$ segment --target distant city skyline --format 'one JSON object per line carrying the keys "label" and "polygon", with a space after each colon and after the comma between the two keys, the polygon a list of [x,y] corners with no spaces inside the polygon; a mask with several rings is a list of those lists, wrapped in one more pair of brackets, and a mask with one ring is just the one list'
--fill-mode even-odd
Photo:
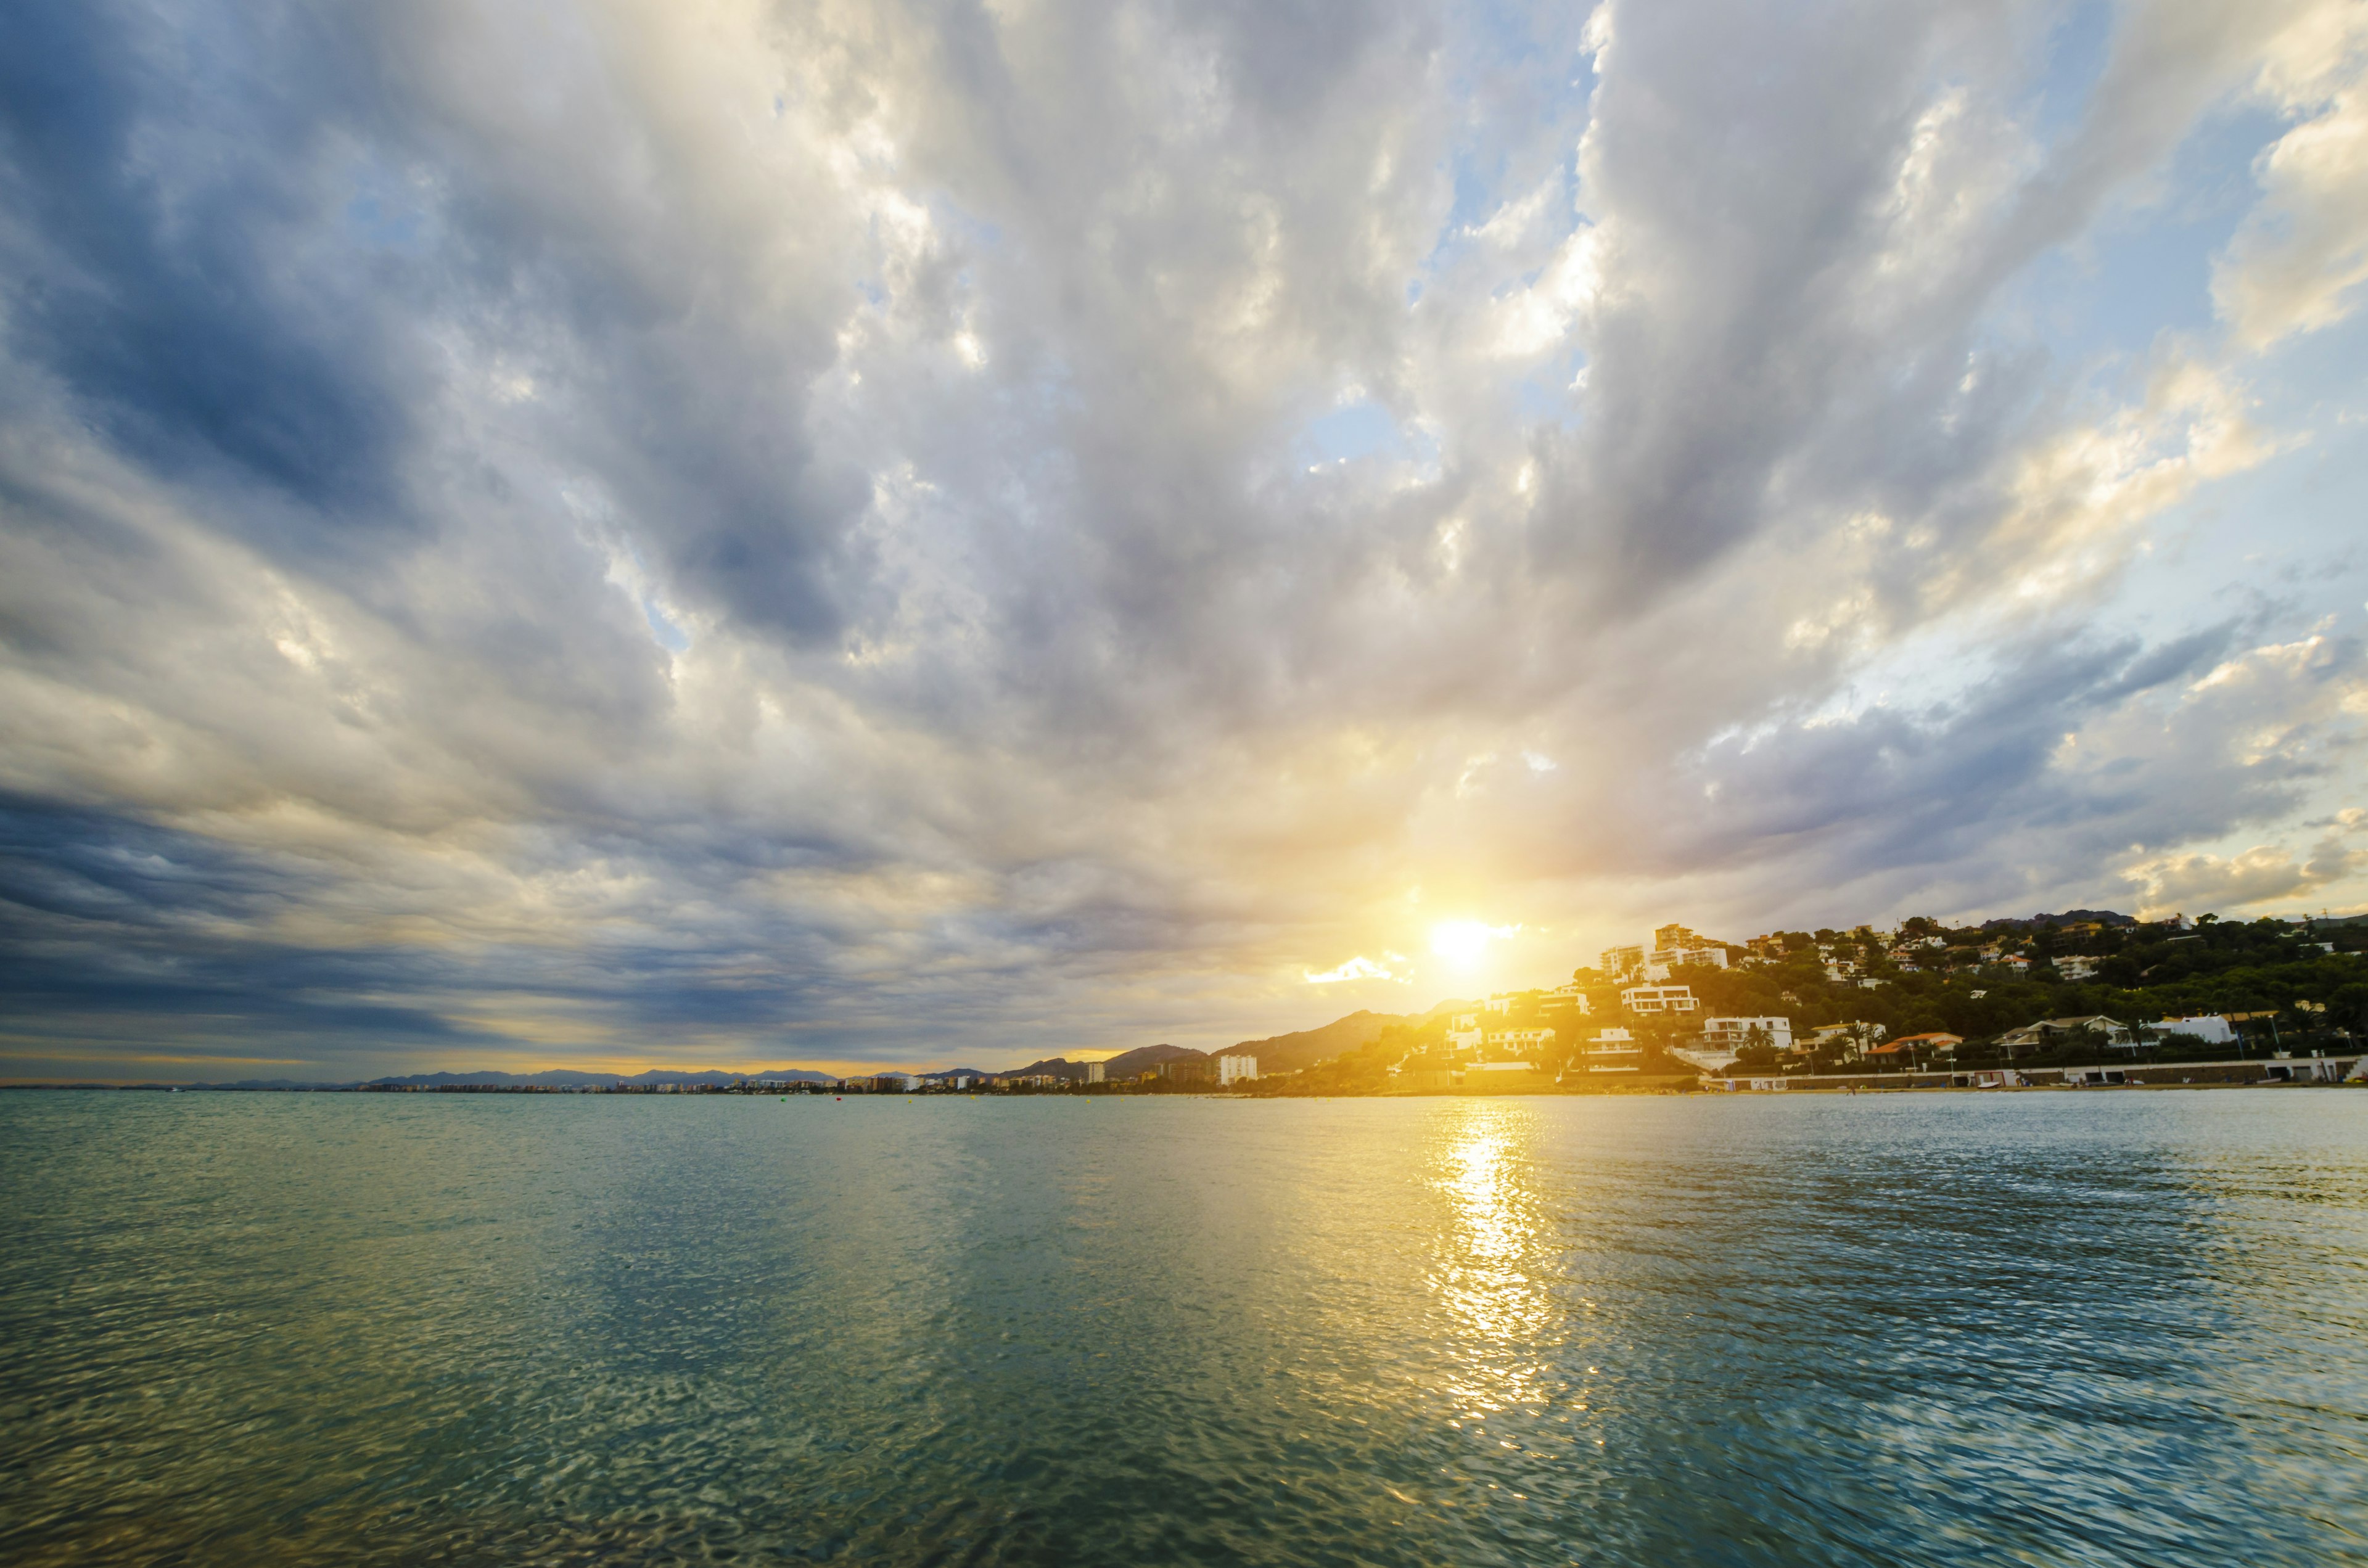
{"label": "distant city skyline", "polygon": [[1489,6],[1365,0],[1320,8],[990,6],[958,21],[887,6],[686,9],[637,0],[346,14],[198,1],[24,7],[0,83],[0,1078],[358,1078],[438,1070],[821,1062],[847,1072],[1234,1042],[1537,983],[1675,918],[1709,936],[2081,907],[2238,917],[2368,909],[2368,10],[2351,3]]}

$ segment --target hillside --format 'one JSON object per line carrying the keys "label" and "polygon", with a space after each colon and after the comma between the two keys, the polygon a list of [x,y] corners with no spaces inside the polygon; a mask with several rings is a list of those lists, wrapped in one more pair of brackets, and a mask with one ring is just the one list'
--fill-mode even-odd
{"label": "hillside", "polygon": [[1466,1004],[1452,1000],[1441,1003],[1426,1014],[1389,1015],[1361,1010],[1315,1028],[1240,1042],[1214,1054],[1254,1056],[1261,1074],[1297,1071],[1369,1044],[1388,1026],[1418,1023]]}
{"label": "hillside", "polygon": [[1144,1072],[1166,1062],[1181,1060],[1206,1060],[1208,1053],[1196,1050],[1162,1043],[1131,1050],[1108,1060],[1104,1064],[1106,1077],[1114,1081],[1134,1077]]}

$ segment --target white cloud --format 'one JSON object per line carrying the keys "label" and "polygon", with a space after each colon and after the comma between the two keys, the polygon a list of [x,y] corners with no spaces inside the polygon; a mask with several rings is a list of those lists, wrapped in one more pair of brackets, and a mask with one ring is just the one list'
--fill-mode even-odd
{"label": "white cloud", "polygon": [[2148,858],[2127,867],[2121,875],[2138,892],[2140,916],[2158,919],[2175,913],[2195,914],[2251,908],[2274,903],[2292,905],[2368,864],[2368,854],[2328,842],[2305,862],[2284,848],[2260,845],[2226,858],[2203,852]]}
{"label": "white cloud", "polygon": [[[1332,971],[1320,973],[1305,971],[1304,979],[1309,984],[1325,985],[1351,981],[1367,980],[1401,981],[1401,977],[1387,963],[1375,961],[1360,955],[1351,958]],[[1398,961],[1395,955],[1386,955],[1394,961]]]}
{"label": "white cloud", "polygon": [[2368,274],[2368,14],[2344,0],[2321,0],[2300,7],[2266,52],[2258,82],[2260,94],[2296,123],[2260,155],[2255,169],[2264,195],[2216,264],[2212,285],[2215,305],[2242,345],[2258,349],[2294,333],[2327,328],[2351,312]]}

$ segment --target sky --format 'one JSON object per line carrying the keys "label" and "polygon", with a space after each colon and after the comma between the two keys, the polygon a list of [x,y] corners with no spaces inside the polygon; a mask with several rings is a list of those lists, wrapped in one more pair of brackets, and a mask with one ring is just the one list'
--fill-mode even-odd
{"label": "sky", "polygon": [[2368,908],[2368,5],[2330,0],[2135,4],[1008,0],[780,4],[20,0],[0,18],[0,1078],[324,1078],[466,1067],[1008,1064],[1164,1042],[1202,1047],[1562,978],[1667,919],[1718,935],[2085,907],[2238,917]]}

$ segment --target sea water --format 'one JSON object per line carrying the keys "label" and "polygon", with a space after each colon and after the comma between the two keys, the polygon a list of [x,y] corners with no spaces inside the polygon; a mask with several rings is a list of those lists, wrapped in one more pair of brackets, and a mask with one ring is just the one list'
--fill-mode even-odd
{"label": "sea water", "polygon": [[0,1560],[17,1564],[867,1562],[1125,1564],[2368,1563],[2368,1093],[2290,1091],[1233,1102],[1201,1098],[637,1097],[15,1092],[0,1096]]}

